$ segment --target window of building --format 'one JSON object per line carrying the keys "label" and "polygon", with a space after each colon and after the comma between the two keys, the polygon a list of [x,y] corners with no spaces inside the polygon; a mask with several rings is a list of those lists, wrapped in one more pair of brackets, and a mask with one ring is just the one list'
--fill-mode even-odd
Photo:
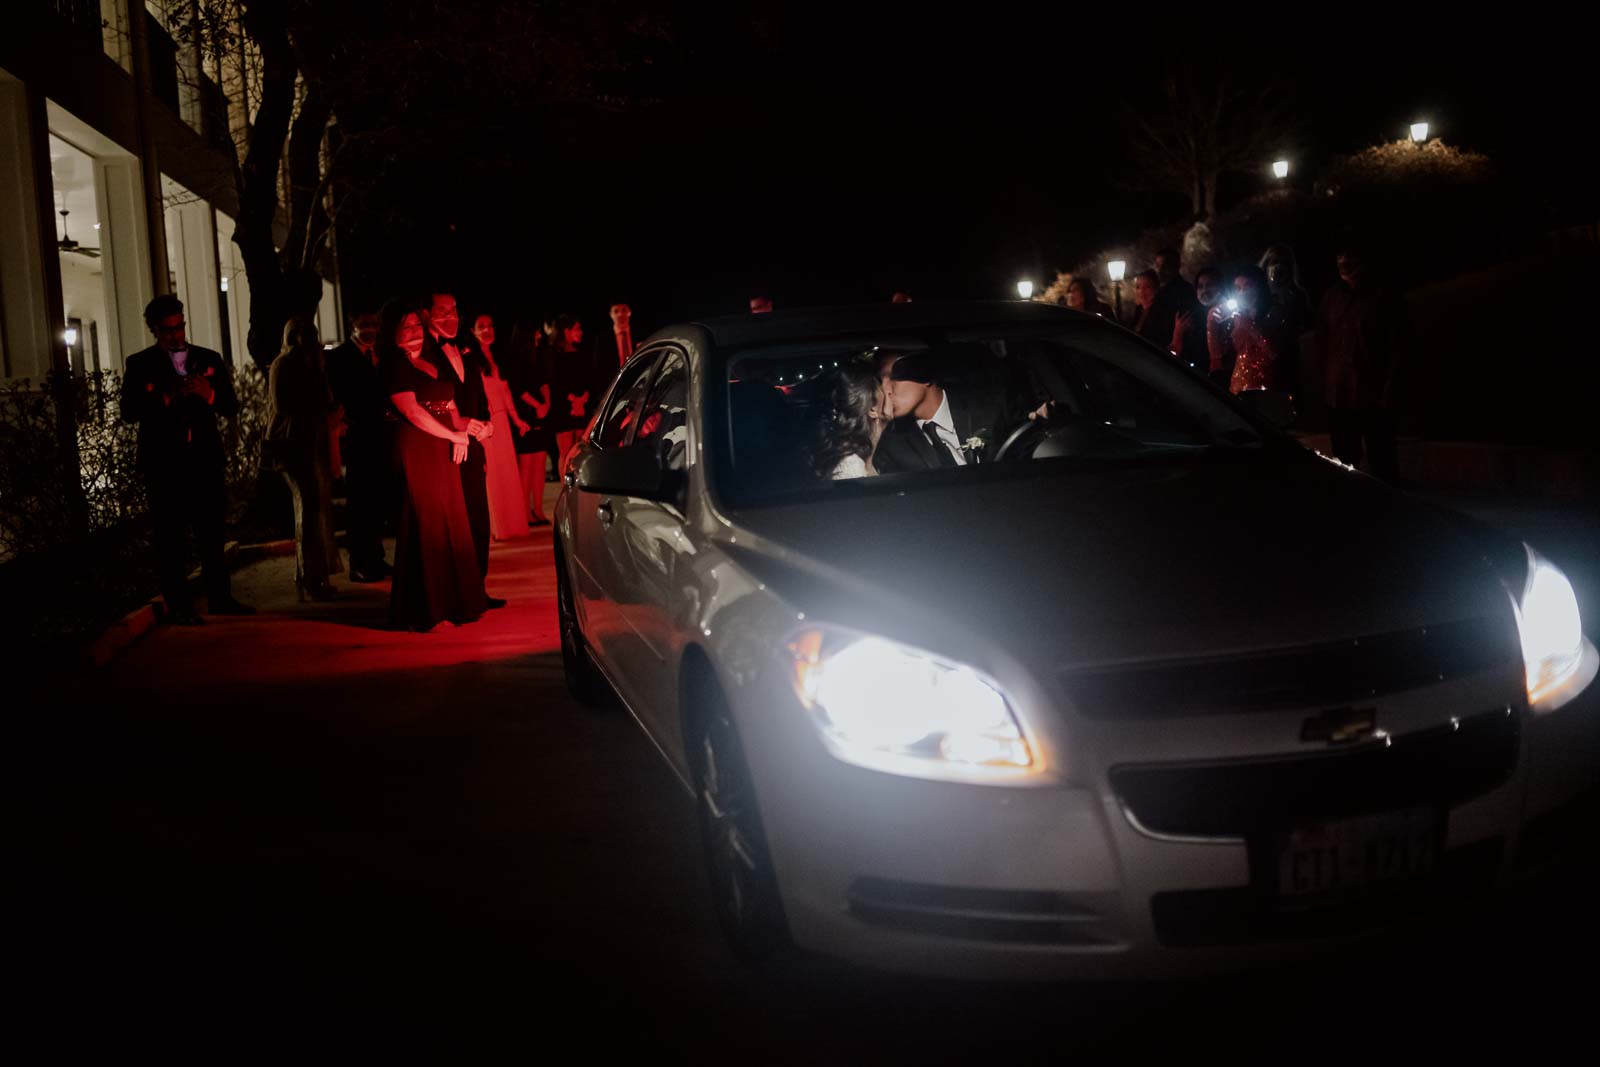
{"label": "window of building", "polygon": [[[131,45],[128,21],[128,6],[124,0],[98,0],[102,41],[102,46],[106,55],[115,61],[131,75],[132,67]],[[96,0],[87,0],[92,4]]]}
{"label": "window of building", "polygon": [[[151,343],[141,312],[154,291],[150,272],[149,223],[139,160],[114,140],[51,100],[47,100],[51,183],[50,198],[56,211],[51,230],[40,235],[46,250],[58,257],[67,320],[79,318],[71,352],[73,366],[81,371],[120,370],[126,356]],[[75,245],[62,247],[69,238]]]}
{"label": "window of building", "polygon": [[188,338],[192,343],[219,351],[223,348],[220,280],[218,276],[218,248],[215,231],[215,213],[209,204],[198,195],[167,176],[162,174],[163,220],[166,236],[169,290],[182,300],[185,307]]}
{"label": "window of building", "polygon": [[110,369],[108,300],[101,240],[102,224],[94,158],[53,133],[49,137],[51,179],[56,211],[55,246],[59,261],[66,328],[64,337],[73,372],[81,374]]}

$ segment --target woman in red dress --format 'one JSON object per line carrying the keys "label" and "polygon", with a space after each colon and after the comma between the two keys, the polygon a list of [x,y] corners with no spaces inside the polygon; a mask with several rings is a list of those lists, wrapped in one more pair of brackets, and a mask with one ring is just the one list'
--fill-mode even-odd
{"label": "woman in red dress", "polygon": [[512,430],[514,424],[519,438],[532,428],[517,412],[510,385],[492,351],[496,336],[493,316],[482,312],[470,319],[472,332],[484,361],[482,379],[495,432],[483,441],[492,538],[498,541],[526,537],[529,533],[529,517],[526,496],[518,467],[517,449]]}
{"label": "woman in red dress", "polygon": [[404,482],[404,503],[396,549],[390,608],[391,622],[398,627],[422,631],[477,620],[486,608],[481,570],[478,565],[458,467],[467,457],[468,437],[454,408],[454,382],[423,356],[424,330],[415,305],[394,301],[384,308],[379,338],[385,389],[401,418],[394,446]]}
{"label": "woman in red dress", "polygon": [[1265,275],[1256,267],[1247,265],[1236,272],[1234,290],[1237,307],[1232,319],[1232,342],[1235,353],[1235,361],[1229,388],[1232,393],[1275,388],[1279,352],[1276,343],[1275,313],[1271,305]]}

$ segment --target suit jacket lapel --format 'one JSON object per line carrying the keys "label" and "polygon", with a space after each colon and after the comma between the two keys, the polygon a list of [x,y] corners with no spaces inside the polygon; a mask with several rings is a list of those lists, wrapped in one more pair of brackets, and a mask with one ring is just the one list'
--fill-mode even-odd
{"label": "suit jacket lapel", "polygon": [[942,465],[932,445],[920,429],[914,417],[907,416],[900,420],[901,426],[900,435],[908,442],[911,450],[923,466],[929,469],[937,468]]}

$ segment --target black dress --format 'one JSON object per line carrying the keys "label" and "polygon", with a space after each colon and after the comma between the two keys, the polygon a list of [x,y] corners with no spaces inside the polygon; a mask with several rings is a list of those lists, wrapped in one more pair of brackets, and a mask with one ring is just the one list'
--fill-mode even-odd
{"label": "black dress", "polygon": [[[453,462],[451,442],[423,432],[402,416],[395,438],[398,462],[404,478],[404,503],[396,548],[390,614],[394,626],[425,631],[441,621],[461,623],[478,619],[486,607],[481,570],[464,499],[459,466]],[[443,424],[452,427],[455,383],[442,375],[434,377],[417,368],[403,355],[391,355],[384,369],[387,394],[414,393],[419,404]]]}
{"label": "black dress", "polygon": [[507,378],[518,414],[531,427],[528,432],[516,438],[515,446],[518,454],[548,453],[553,455],[557,450],[554,433],[549,424],[551,411],[544,418],[540,417],[537,410],[523,399],[523,393],[539,398],[543,387],[549,386],[552,396],[555,391],[551,381],[549,362],[542,351],[526,346],[520,346],[511,353],[510,365],[507,369]]}
{"label": "black dress", "polygon": [[[551,353],[552,405],[547,423],[555,433],[581,431],[600,402],[603,389],[610,379],[602,379],[596,371],[593,350],[587,346],[570,352],[555,351]],[[569,397],[583,397],[581,402],[572,401]]]}

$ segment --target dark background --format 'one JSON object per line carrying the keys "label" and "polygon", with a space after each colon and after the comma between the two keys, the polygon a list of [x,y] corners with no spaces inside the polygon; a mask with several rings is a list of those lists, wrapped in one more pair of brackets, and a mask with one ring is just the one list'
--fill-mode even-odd
{"label": "dark background", "polygon": [[[1158,94],[1162,71],[1186,64],[1223,67],[1236,78],[1281,80],[1295,119],[1284,150],[1303,186],[1330,157],[1403,136],[1410,121],[1425,118],[1447,143],[1488,154],[1516,192],[1517,208],[1532,229],[1595,218],[1590,84],[1582,71],[1583,35],[1558,16],[1509,11],[1486,17],[1375,6],[1221,5],[1202,8],[973,5],[943,15],[927,5],[754,4],[652,5],[670,31],[670,49],[618,75],[620,106],[567,110],[461,86],[445,71],[434,102],[449,141],[399,155],[370,195],[375,209],[349,225],[346,290],[355,304],[444,279],[471,305],[530,311],[578,310],[595,329],[613,300],[634,305],[637,336],[672,318],[743,310],[749,296],[765,290],[781,305],[886,299],[897,288],[925,298],[1008,296],[1019,275],[1044,283],[1109,243],[1130,240],[1146,227],[1188,221],[1188,200],[1156,189],[1128,150],[1132,115]],[[1223,185],[1222,208],[1266,186],[1263,176],[1231,175]]]}

